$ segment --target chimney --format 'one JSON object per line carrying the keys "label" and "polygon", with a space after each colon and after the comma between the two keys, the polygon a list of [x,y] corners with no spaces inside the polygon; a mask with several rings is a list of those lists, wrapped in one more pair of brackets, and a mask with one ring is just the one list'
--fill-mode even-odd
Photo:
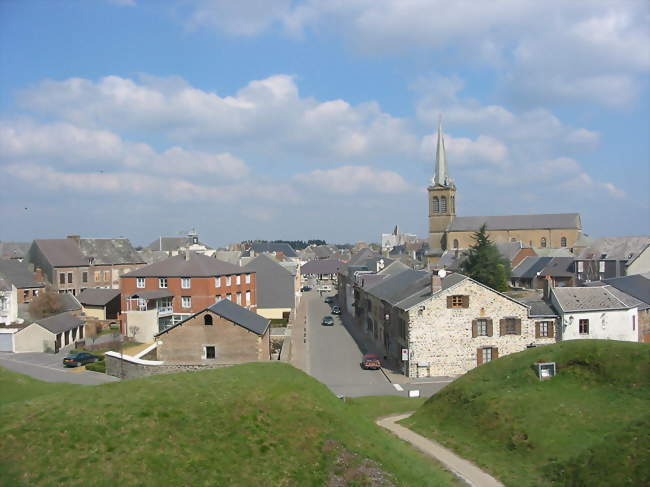
{"label": "chimney", "polygon": [[446,276],[446,272],[443,268],[442,270],[432,272],[431,281],[431,287],[432,293],[438,293],[442,288],[442,279]]}
{"label": "chimney", "polygon": [[545,300],[549,300],[550,298],[551,288],[555,286],[553,286],[553,281],[551,276],[546,276],[544,280],[543,287],[543,299]]}
{"label": "chimney", "polygon": [[73,240],[78,245],[80,245],[80,235],[68,235],[67,238]]}
{"label": "chimney", "polygon": [[36,282],[44,282],[44,278],[42,269],[39,267],[38,266],[35,270],[34,274],[34,278]]}

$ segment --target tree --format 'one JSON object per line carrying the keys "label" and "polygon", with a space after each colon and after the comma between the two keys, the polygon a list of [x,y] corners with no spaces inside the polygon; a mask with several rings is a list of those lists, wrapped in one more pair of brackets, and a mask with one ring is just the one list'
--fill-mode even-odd
{"label": "tree", "polygon": [[510,262],[500,254],[494,243],[490,240],[486,230],[485,223],[473,236],[475,243],[466,253],[466,258],[461,265],[461,270],[469,277],[498,291],[507,291],[509,287],[508,283],[510,278],[511,272]]}
{"label": "tree", "polygon": [[47,287],[44,292],[40,293],[37,297],[34,298],[29,307],[30,316],[31,314],[35,319],[43,318],[57,314],[61,312],[63,308],[63,303],[58,293],[50,287]]}

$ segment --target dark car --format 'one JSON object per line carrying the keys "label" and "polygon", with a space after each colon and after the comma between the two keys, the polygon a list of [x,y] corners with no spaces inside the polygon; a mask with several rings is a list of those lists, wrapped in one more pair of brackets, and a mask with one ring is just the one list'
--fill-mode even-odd
{"label": "dark car", "polygon": [[309,286],[306,285],[301,288],[301,292],[306,292],[311,290],[312,288]]}
{"label": "dark car", "polygon": [[367,370],[369,369],[373,370],[377,370],[381,368],[380,356],[376,354],[365,354],[362,359],[361,366],[362,368]]}
{"label": "dark car", "polygon": [[76,367],[90,363],[99,361],[99,357],[95,355],[85,352],[79,352],[66,355],[63,359],[63,365],[67,367]]}
{"label": "dark car", "polygon": [[340,315],[341,314],[341,310],[339,306],[335,305],[334,305],[331,310],[332,314],[336,315]]}
{"label": "dark car", "polygon": [[332,316],[328,315],[323,318],[322,323],[323,326],[333,326],[334,324],[334,320]]}
{"label": "dark car", "polygon": [[324,301],[325,303],[330,304],[334,303],[334,297],[330,296],[327,296]]}

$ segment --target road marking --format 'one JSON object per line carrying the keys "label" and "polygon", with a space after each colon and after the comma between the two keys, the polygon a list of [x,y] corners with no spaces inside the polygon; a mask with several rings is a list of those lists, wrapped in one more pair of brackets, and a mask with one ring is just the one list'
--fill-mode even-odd
{"label": "road marking", "polygon": [[402,386],[399,384],[393,384],[393,385],[397,391],[401,391],[400,392],[404,390]]}
{"label": "road marking", "polygon": [[53,370],[60,372],[66,373],[68,371],[64,369],[58,369],[53,367],[37,364],[32,363],[24,361],[10,359],[2,357],[0,357],[0,361],[4,361],[2,360],[18,363],[24,365],[32,366],[37,367]]}

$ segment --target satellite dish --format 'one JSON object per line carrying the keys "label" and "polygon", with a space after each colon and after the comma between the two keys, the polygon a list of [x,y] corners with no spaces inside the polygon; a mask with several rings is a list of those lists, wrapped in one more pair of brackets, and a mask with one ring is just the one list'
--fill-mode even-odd
{"label": "satellite dish", "polygon": [[447,274],[447,272],[443,269],[442,269],[438,271],[438,275],[442,280]]}

